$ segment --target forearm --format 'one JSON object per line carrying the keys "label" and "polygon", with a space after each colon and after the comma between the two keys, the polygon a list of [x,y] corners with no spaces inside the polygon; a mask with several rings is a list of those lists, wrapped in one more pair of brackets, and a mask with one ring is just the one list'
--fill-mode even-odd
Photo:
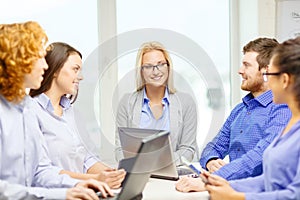
{"label": "forearm", "polygon": [[98,162],[96,163],[90,167],[87,171],[88,174],[98,174],[103,171],[107,170],[111,170],[112,168],[100,162]]}
{"label": "forearm", "polygon": [[209,142],[203,150],[201,154],[200,161],[200,165],[204,168],[206,168],[206,166],[209,160],[214,159],[223,159],[227,154],[229,146],[230,140],[230,130],[226,130],[228,129],[227,126],[224,125],[220,132],[217,134],[211,142]]}
{"label": "forearm", "polygon": [[97,179],[97,176],[94,174],[90,174],[78,173],[65,170],[61,170],[60,173],[61,174],[66,174],[75,179],[84,180],[93,179]]}
{"label": "forearm", "polygon": [[36,198],[50,199],[54,200],[55,199],[65,199],[67,190],[66,188],[61,188],[49,189],[37,187],[26,187],[21,185],[15,184],[11,184],[5,181],[0,181],[0,199],[38,199]]}
{"label": "forearm", "polygon": [[180,157],[182,156],[186,158],[187,160],[192,161],[195,154],[195,149],[187,147],[185,147],[187,148],[183,147],[174,152],[175,159],[179,160],[177,161],[180,162]]}
{"label": "forearm", "polygon": [[229,181],[231,187],[235,190],[241,192],[257,192],[257,193],[265,191],[264,184],[264,175],[261,175],[261,176],[246,178],[248,179],[243,179],[231,181]]}

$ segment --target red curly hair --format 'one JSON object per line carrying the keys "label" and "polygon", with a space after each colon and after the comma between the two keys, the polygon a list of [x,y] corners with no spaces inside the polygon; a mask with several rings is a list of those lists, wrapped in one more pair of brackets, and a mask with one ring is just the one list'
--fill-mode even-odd
{"label": "red curly hair", "polygon": [[19,102],[23,99],[25,95],[24,80],[24,75],[30,73],[32,69],[35,62],[40,58],[44,56],[43,51],[48,40],[48,38],[45,32],[37,22],[29,21],[24,23],[4,24],[0,24],[0,94],[4,97],[11,102]]}

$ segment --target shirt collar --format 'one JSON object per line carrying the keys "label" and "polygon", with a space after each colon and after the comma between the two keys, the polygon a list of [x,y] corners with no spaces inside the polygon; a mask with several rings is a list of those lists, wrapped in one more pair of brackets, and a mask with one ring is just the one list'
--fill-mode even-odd
{"label": "shirt collar", "polygon": [[[167,87],[166,87],[164,96],[162,100],[164,102],[168,104],[169,104],[170,100],[169,102],[169,92]],[[145,86],[143,90],[143,95],[144,103],[148,103],[150,101],[148,97],[147,98],[146,90]]]}
{"label": "shirt collar", "polygon": [[244,101],[242,102],[249,106],[252,102],[256,102],[260,104],[265,107],[272,102],[273,98],[273,96],[271,90],[269,90],[254,98],[252,94],[252,93],[247,94],[242,100]]}
{"label": "shirt collar", "polygon": [[20,111],[20,112],[24,112],[23,111],[25,107],[25,106],[29,105],[30,101],[30,99],[31,97],[27,95],[25,96],[23,100],[20,101],[22,102],[14,103],[9,101],[8,102],[4,96],[0,95],[0,99],[1,99],[0,101],[2,105],[2,103],[5,104],[6,107],[14,107]]}
{"label": "shirt collar", "polygon": [[[35,98],[40,105],[46,110],[50,112],[54,112],[54,109],[49,97],[43,93],[39,95],[35,97]],[[64,110],[69,108],[71,105],[70,101],[67,97],[63,96],[62,96],[60,101],[60,105],[62,106]]]}

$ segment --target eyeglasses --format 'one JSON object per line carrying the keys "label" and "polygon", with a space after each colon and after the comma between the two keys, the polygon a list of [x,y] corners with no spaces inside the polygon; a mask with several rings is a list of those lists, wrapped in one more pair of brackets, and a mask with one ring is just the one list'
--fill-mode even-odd
{"label": "eyeglasses", "polygon": [[271,75],[277,76],[283,73],[281,72],[264,72],[262,73],[263,77],[263,79],[266,83],[268,81],[268,77],[266,76]]}
{"label": "eyeglasses", "polygon": [[155,68],[160,71],[164,69],[168,66],[168,63],[160,63],[156,65],[145,65],[141,66],[142,70],[147,71],[152,71],[150,70],[154,71]]}

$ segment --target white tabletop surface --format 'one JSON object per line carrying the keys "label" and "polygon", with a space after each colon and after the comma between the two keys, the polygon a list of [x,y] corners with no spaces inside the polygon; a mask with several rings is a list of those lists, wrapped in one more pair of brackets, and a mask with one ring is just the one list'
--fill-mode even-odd
{"label": "white tabletop surface", "polygon": [[180,192],[175,189],[175,185],[176,181],[172,181],[160,179],[150,178],[149,182],[147,183],[145,188],[143,192],[143,200],[164,200],[168,199],[177,200],[195,200],[193,199],[202,200],[208,200],[209,196],[208,192],[198,192],[184,193]]}

